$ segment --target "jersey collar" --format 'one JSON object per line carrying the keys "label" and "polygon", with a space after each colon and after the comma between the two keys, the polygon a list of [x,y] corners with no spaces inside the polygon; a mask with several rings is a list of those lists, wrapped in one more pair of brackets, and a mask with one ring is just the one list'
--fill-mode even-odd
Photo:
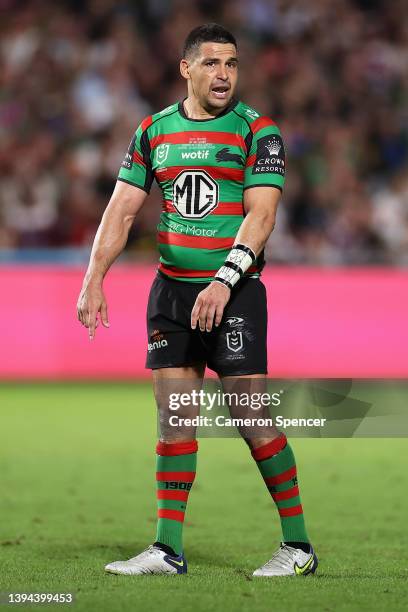
{"label": "jersey collar", "polygon": [[195,119],[189,118],[186,114],[184,107],[184,101],[188,98],[184,98],[184,99],[178,103],[178,110],[181,116],[188,121],[199,122],[213,121],[219,118],[224,116],[233,110],[238,104],[238,100],[233,97],[230,102],[228,106],[217,116],[210,119]]}

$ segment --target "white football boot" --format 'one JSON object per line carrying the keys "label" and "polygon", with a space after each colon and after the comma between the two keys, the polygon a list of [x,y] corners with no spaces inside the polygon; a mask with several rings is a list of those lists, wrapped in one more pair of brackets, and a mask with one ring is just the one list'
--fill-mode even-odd
{"label": "white football boot", "polygon": [[187,563],[183,555],[177,556],[172,556],[167,554],[159,548],[151,544],[149,547],[137,556],[124,561],[118,561],[110,563],[105,566],[105,571],[109,573],[127,575],[160,574],[183,574],[187,573]]}
{"label": "white football boot", "polygon": [[318,559],[312,547],[309,553],[305,553],[303,550],[291,547],[281,541],[279,549],[266,564],[254,571],[253,576],[269,577],[284,576],[292,576],[314,574],[318,564]]}

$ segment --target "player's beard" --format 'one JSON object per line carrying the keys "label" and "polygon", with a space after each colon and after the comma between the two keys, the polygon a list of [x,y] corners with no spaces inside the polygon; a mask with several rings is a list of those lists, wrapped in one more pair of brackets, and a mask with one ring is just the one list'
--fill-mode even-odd
{"label": "player's beard", "polygon": [[220,112],[228,106],[231,101],[233,94],[232,89],[229,89],[225,98],[226,99],[218,98],[213,95],[211,90],[205,97],[201,105],[209,112],[216,111]]}

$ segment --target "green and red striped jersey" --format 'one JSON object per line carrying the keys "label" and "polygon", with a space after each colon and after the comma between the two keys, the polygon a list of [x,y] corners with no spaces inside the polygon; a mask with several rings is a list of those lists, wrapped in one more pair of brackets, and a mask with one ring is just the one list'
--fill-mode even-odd
{"label": "green and red striped jersey", "polygon": [[[177,280],[193,282],[210,282],[226,258],[244,218],[243,193],[245,189],[258,186],[271,186],[282,190],[285,174],[285,153],[280,131],[272,119],[261,115],[245,104],[235,99],[218,117],[204,120],[195,120],[187,118],[182,102],[172,105],[142,121],[132,139],[117,178],[149,193],[154,177],[162,190],[163,204],[157,236],[160,258],[159,271]],[[246,274],[258,275],[264,263],[262,254]]]}

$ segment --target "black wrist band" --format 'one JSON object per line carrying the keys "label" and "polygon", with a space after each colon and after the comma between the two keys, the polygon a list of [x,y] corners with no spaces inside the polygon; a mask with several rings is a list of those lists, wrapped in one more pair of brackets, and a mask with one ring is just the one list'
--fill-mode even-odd
{"label": "black wrist band", "polygon": [[228,287],[231,291],[233,287],[230,282],[220,277],[216,277],[218,276],[214,277],[214,281],[220,282],[221,283]]}
{"label": "black wrist band", "polygon": [[241,244],[237,244],[233,246],[234,249],[238,249],[243,251],[245,252],[251,257],[252,261],[255,261],[256,257],[255,253],[253,252],[251,248],[246,246],[246,245]]}

